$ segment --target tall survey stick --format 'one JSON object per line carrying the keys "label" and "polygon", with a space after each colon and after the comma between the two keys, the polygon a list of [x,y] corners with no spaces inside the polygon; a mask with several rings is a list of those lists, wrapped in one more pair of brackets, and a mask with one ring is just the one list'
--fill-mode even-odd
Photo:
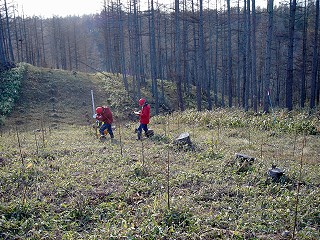
{"label": "tall survey stick", "polygon": [[95,106],[94,99],[93,90],[91,90],[92,105],[93,117],[94,119],[95,117]]}

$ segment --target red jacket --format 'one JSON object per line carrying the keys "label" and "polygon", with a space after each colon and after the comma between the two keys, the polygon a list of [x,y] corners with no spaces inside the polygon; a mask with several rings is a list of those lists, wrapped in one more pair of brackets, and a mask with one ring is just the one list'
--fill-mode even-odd
{"label": "red jacket", "polygon": [[140,119],[140,123],[145,124],[149,124],[150,118],[150,106],[151,105],[148,104],[144,105],[139,113]]}
{"label": "red jacket", "polygon": [[101,107],[103,108],[103,112],[101,114],[97,114],[95,118],[101,122],[107,123],[108,124],[112,124],[113,120],[112,112],[111,111],[109,107],[105,106]]}

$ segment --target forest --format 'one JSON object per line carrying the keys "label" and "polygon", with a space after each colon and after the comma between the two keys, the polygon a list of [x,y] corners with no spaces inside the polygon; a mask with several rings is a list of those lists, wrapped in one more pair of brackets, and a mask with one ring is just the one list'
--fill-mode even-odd
{"label": "forest", "polygon": [[[319,99],[320,92],[319,55],[319,0],[282,0],[280,4],[269,0],[267,9],[258,8],[255,0],[172,0],[170,7],[153,0],[149,0],[149,7],[144,10],[138,0],[105,0],[100,13],[91,15],[46,18],[37,16],[27,16],[17,10],[14,0],[0,0],[0,239],[52,240],[143,239],[158,239],[179,240],[192,239],[311,240],[320,239],[320,148]],[[139,120],[133,113],[140,97],[146,98],[152,107],[149,127],[155,135],[136,140],[136,130]],[[96,111],[95,106],[107,105],[112,109],[114,138],[100,141],[99,124],[92,116]],[[178,142],[181,136],[188,136],[188,142]]]}
{"label": "forest", "polygon": [[[319,105],[320,91],[319,60],[319,0],[298,0],[282,1],[276,6],[273,0],[268,0],[267,10],[256,7],[255,0],[230,1],[174,0],[171,8],[156,1],[150,0],[148,9],[142,11],[138,0],[129,0],[125,6],[120,0],[105,0],[99,14],[91,15],[43,18],[37,16],[27,17],[16,9],[14,1],[1,0],[0,19],[0,56],[1,72],[20,62],[26,62],[35,66],[74,71],[95,72],[99,71],[120,74],[126,90],[132,92],[134,99],[141,96],[141,88],[146,86],[146,79],[152,79],[151,91],[155,102],[155,110],[157,114],[164,103],[164,82],[171,81],[176,86],[177,110],[186,110],[186,98],[191,97],[191,89],[195,88],[198,112],[205,109],[210,110],[215,107],[235,107],[248,110],[269,112],[272,107],[285,108],[289,110],[304,108],[315,110]],[[132,77],[133,81],[129,84],[128,77]]]}

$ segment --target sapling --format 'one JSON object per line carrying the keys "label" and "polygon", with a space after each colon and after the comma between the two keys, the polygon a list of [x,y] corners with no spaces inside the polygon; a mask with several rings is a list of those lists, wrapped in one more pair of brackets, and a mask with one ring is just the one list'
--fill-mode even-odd
{"label": "sapling", "polygon": [[119,123],[119,135],[120,147],[120,151],[122,158],[123,156],[123,150],[122,141],[121,130],[121,126]]}
{"label": "sapling", "polygon": [[212,148],[213,150],[214,142],[214,131],[212,129],[211,133],[212,137]]}
{"label": "sapling", "polygon": [[193,124],[192,137],[195,138],[195,124]]}
{"label": "sapling", "polygon": [[24,161],[22,153],[21,145],[20,140],[18,129],[16,126],[16,133],[18,144],[20,155],[21,160],[23,167],[24,165]]}
{"label": "sapling", "polygon": [[168,130],[167,130],[169,134],[170,130],[170,125],[169,127],[170,119],[170,114],[167,114],[167,126]]}
{"label": "sapling", "polygon": [[294,221],[293,231],[292,235],[292,239],[295,239],[295,234],[297,226],[298,211],[299,199],[300,190],[300,186],[302,179],[303,160],[304,154],[303,156],[304,149],[306,145],[306,136],[304,133],[304,138],[303,138],[301,154],[300,158],[299,175],[297,185],[296,201],[295,204]]}
{"label": "sapling", "polygon": [[42,135],[43,147],[45,147],[45,140],[44,125],[43,116],[42,114],[41,123],[41,131]]}
{"label": "sapling", "polygon": [[249,124],[248,126],[248,139],[250,145],[251,143],[251,129]]}
{"label": "sapling", "polygon": [[180,130],[180,114],[177,115],[178,127],[178,133]]}
{"label": "sapling", "polygon": [[297,131],[295,131],[294,141],[293,150],[293,158],[295,155],[296,143],[297,135]]}
{"label": "sapling", "polygon": [[263,135],[261,139],[260,150],[260,158],[262,158],[263,154],[263,146],[264,142],[263,139],[264,141]]}
{"label": "sapling", "polygon": [[169,148],[168,146],[167,157],[167,205],[169,211],[170,209],[170,162],[169,157],[170,153]]}
{"label": "sapling", "polygon": [[39,149],[36,135],[36,133],[34,130],[34,135],[35,139],[36,147],[37,156],[39,156]]}
{"label": "sapling", "polygon": [[164,121],[164,126],[165,138],[167,135],[167,123],[168,122]]}
{"label": "sapling", "polygon": [[218,144],[220,140],[220,118],[219,116],[218,123],[217,137],[216,144],[216,149],[218,146]]}
{"label": "sapling", "polygon": [[142,139],[141,142],[141,147],[142,161],[142,166],[144,169],[144,145]]}

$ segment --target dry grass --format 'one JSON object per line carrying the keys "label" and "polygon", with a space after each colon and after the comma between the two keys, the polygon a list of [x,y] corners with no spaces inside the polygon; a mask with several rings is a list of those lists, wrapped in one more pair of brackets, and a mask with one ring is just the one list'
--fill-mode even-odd
{"label": "dry grass", "polygon": [[[80,116],[91,108],[87,98],[70,91],[68,97],[62,86],[74,86],[69,83],[59,84],[65,73],[60,76],[54,75],[56,79],[55,86],[59,86],[55,111],[50,111],[50,103],[45,99],[40,100],[31,88],[25,90],[24,100],[26,104],[23,108],[26,114],[19,117],[15,113],[1,132],[0,157],[1,178],[0,203],[0,237],[4,239],[275,239],[291,239],[297,215],[297,225],[295,235],[297,239],[319,239],[320,212],[318,208],[320,202],[319,179],[320,140],[318,135],[306,135],[292,131],[284,131],[280,128],[265,125],[260,128],[257,122],[265,120],[265,116],[255,116],[235,110],[218,110],[200,113],[193,111],[153,117],[149,126],[156,132],[152,138],[136,141],[134,131],[137,122],[126,121],[119,117],[115,124],[115,141],[99,142],[92,127],[93,119],[81,120]],[[273,163],[286,171],[286,177],[279,182],[267,181],[267,172]],[[193,146],[177,147],[172,141],[182,132],[189,132]],[[242,153],[256,158],[253,164],[244,168],[235,158],[235,153]],[[80,119],[73,119],[72,107],[76,101],[86,101],[75,115]],[[59,117],[44,117],[43,106],[48,107],[46,112],[57,113]],[[85,87],[71,87],[88,93],[89,102],[91,86]],[[89,77],[81,77],[76,81],[88,81]],[[297,205],[297,187],[299,183],[300,189]],[[22,120],[21,125],[15,125],[18,118]],[[30,71],[28,76],[38,76]],[[47,80],[41,84],[52,84]],[[39,73],[42,78],[47,73]],[[168,161],[170,169],[168,181]],[[98,81],[93,75],[93,82]],[[300,178],[301,161],[302,169]]]}

